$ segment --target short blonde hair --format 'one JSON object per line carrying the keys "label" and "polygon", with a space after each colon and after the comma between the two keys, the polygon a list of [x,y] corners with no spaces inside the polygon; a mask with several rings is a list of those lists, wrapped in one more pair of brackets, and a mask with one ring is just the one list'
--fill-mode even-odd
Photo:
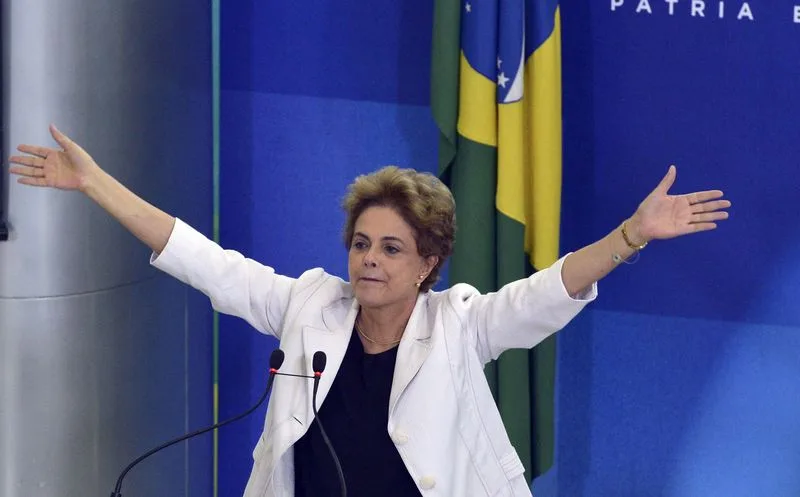
{"label": "short blonde hair", "polygon": [[342,205],[346,213],[346,221],[343,235],[345,246],[349,251],[352,241],[356,222],[363,211],[372,206],[381,206],[393,208],[413,229],[419,255],[423,257],[438,256],[439,260],[428,276],[420,285],[420,291],[427,291],[438,281],[442,265],[452,253],[456,230],[455,205],[452,193],[437,177],[429,173],[393,166],[387,166],[370,174],[358,176],[350,185]]}

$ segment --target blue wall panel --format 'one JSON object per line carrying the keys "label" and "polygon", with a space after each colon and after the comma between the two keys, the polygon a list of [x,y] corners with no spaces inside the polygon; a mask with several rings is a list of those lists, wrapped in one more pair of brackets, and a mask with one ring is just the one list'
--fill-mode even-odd
{"label": "blue wall panel", "polygon": [[[795,88],[800,76],[800,24],[793,22],[792,2],[748,1],[755,21],[736,20],[742,1],[725,1],[726,17],[718,18],[718,2],[706,2],[706,17],[691,16],[691,1],[678,1],[671,16],[666,2],[650,1],[652,14],[635,11],[641,2],[629,0],[612,12],[609,2],[563,1],[564,171],[562,250],[573,250],[602,236],[628,216],[674,162],[679,168],[674,193],[721,187],[734,202],[730,219],[717,231],[668,242],[652,242],[635,265],[622,267],[600,283],[600,299],[564,331],[559,338],[557,463],[541,496],[799,496],[800,432],[793,421],[800,415],[800,310],[793,298],[800,290],[797,184],[800,174],[795,116],[800,115],[800,97]],[[317,265],[344,277],[347,257],[339,239],[343,216],[338,206],[345,187],[356,175],[392,163],[435,171],[437,133],[427,109],[432,5],[415,0],[404,3],[338,2],[308,6],[271,1],[222,4],[222,242],[227,245],[293,276]],[[220,387],[222,417],[241,411],[259,396],[265,380],[267,358],[276,341],[257,334],[239,320],[222,317]],[[242,425],[230,428],[220,436],[220,495],[240,493],[251,465],[250,453],[263,424],[263,408]]]}

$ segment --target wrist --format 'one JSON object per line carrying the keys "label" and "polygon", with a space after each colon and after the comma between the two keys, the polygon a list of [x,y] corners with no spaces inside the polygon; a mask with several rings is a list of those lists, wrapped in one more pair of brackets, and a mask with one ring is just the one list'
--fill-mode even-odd
{"label": "wrist", "polygon": [[621,230],[622,236],[626,244],[630,248],[637,251],[642,249],[649,243],[650,238],[643,234],[641,219],[636,213],[630,218],[625,220],[622,224]]}
{"label": "wrist", "polygon": [[91,197],[96,192],[100,185],[104,172],[99,166],[95,165],[88,169],[79,179],[79,185],[78,190]]}

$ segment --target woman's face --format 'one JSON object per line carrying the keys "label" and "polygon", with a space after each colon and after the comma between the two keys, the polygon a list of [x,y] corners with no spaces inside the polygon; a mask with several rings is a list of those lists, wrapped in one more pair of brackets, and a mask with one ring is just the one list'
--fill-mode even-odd
{"label": "woman's face", "polygon": [[350,247],[348,264],[350,281],[353,287],[355,295],[361,306],[368,308],[378,308],[398,303],[416,300],[419,288],[415,285],[424,281],[439,259],[435,256],[423,257],[419,255],[413,229],[395,210],[389,207],[375,206],[365,209],[356,221]]}

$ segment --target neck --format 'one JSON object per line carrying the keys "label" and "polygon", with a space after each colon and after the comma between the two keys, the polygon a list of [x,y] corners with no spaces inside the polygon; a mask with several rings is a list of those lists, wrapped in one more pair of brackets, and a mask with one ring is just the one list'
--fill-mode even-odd
{"label": "neck", "polygon": [[361,307],[357,321],[362,332],[371,339],[384,345],[378,345],[362,339],[366,350],[371,353],[382,352],[396,345],[391,343],[399,341],[403,334],[416,303],[416,298],[408,301],[378,308],[369,308]]}

